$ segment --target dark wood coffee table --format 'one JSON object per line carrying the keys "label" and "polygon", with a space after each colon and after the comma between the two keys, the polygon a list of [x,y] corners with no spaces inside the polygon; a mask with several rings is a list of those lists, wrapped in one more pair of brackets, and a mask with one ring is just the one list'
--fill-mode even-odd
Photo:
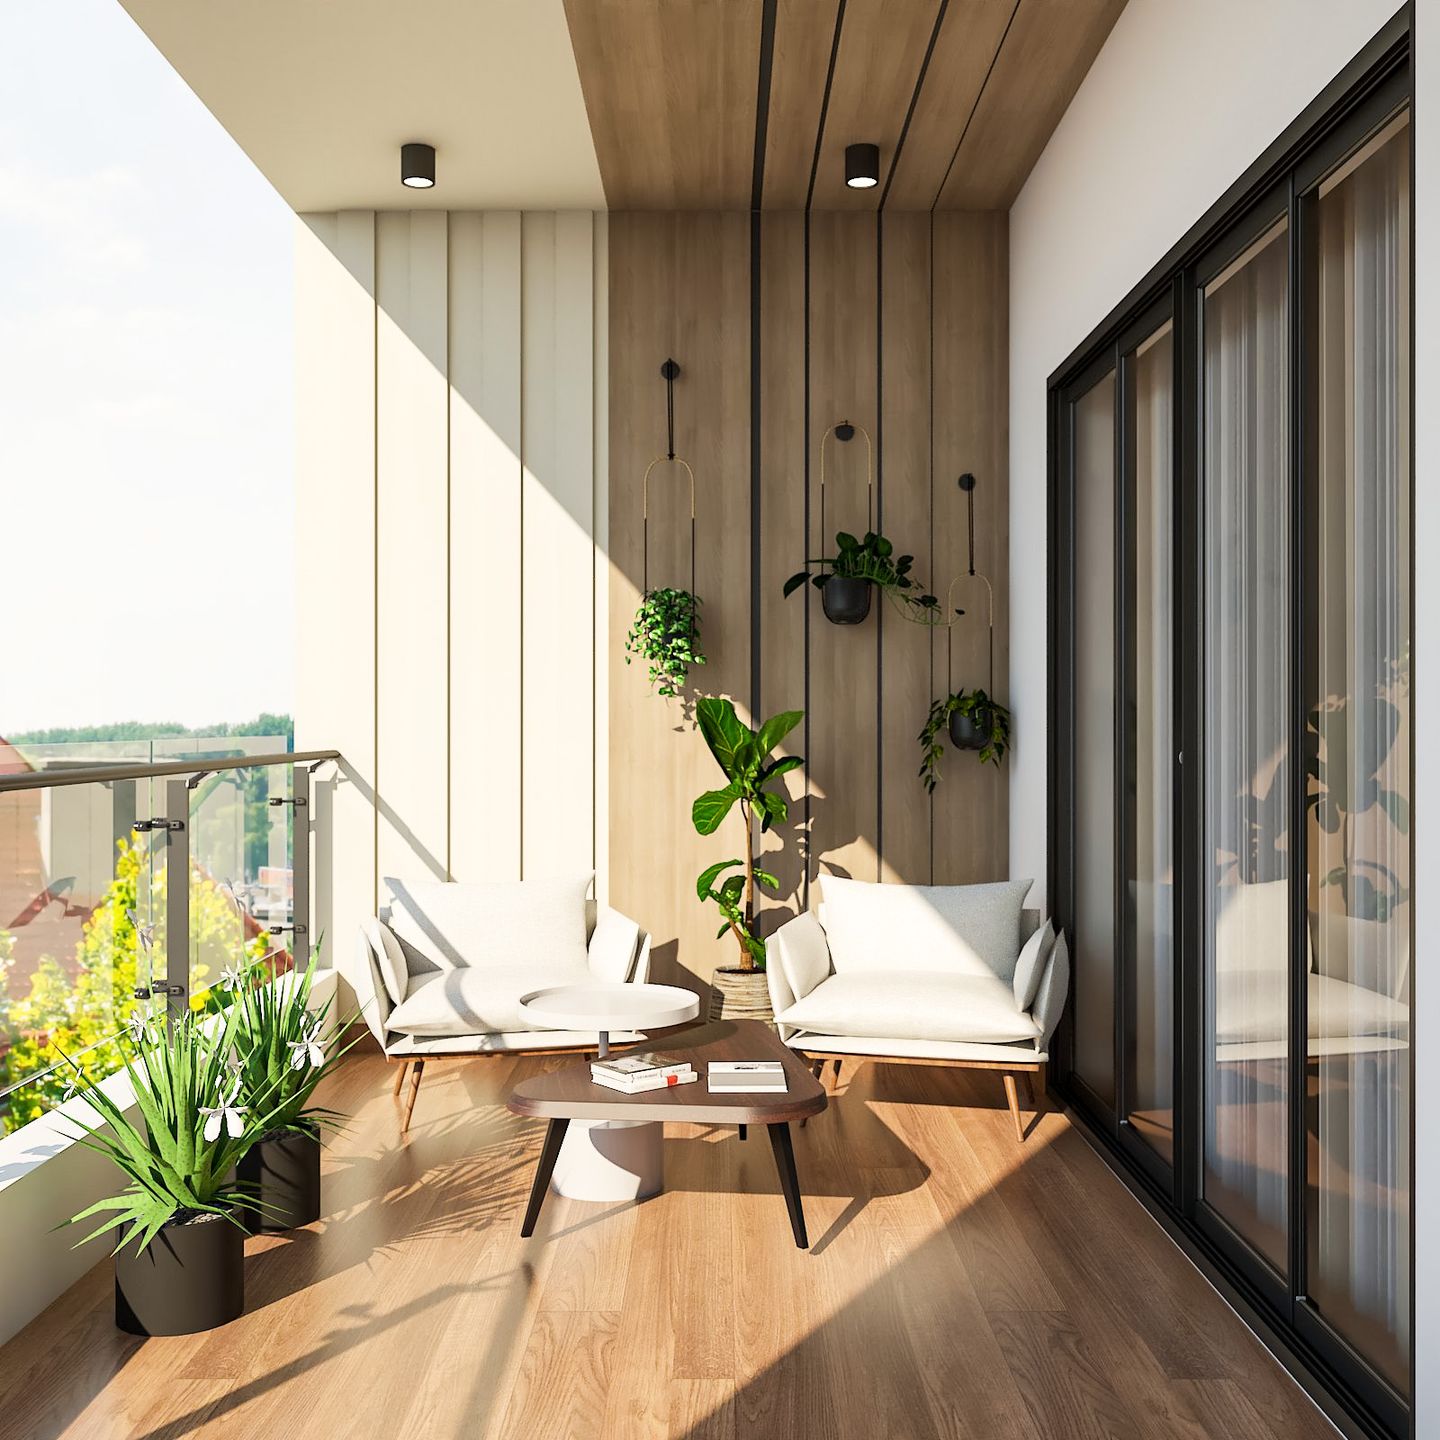
{"label": "dark wood coffee table", "polygon": [[[532,1235],[570,1121],[691,1122],[737,1126],[743,1140],[750,1124],[767,1128],[797,1247],[809,1248],[789,1125],[824,1111],[827,1104],[825,1091],[801,1059],[779,1039],[771,1027],[760,1021],[721,1021],[651,1038],[636,1048],[653,1048],[688,1059],[702,1077],[695,1083],[628,1095],[592,1083],[588,1061],[528,1079],[517,1086],[508,1099],[508,1108],[517,1115],[544,1119],[549,1122],[521,1231],[523,1237]],[[705,1076],[710,1061],[779,1060],[786,1068],[788,1093],[710,1094]]]}

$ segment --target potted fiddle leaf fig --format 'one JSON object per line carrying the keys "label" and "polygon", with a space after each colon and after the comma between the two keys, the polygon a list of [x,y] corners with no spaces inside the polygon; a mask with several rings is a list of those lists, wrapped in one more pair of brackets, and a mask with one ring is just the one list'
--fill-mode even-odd
{"label": "potted fiddle leaf fig", "polygon": [[[757,732],[740,720],[730,699],[704,697],[695,707],[699,728],[727,781],[723,787],[705,792],[694,801],[691,818],[699,834],[712,835],[736,806],[745,831],[743,856],[709,866],[697,879],[697,893],[702,901],[715,901],[724,919],[718,935],[732,934],[739,949],[739,965],[715,971],[710,1018],[769,1018],[768,988],[764,979],[764,942],[756,926],[756,883],[778,890],[776,877],[755,866],[756,819],[762,834],[788,817],[788,804],[782,789],[770,788],[785,774],[804,764],[800,756],[771,757],[775,749],[803,718],[804,711],[784,711],[765,721]],[[715,885],[720,876],[736,866],[741,870]]]}
{"label": "potted fiddle leaf fig", "polygon": [[71,1092],[87,1104],[98,1123],[71,1116],[82,1132],[76,1140],[110,1160],[123,1178],[122,1189],[72,1216],[69,1225],[105,1217],[81,1242],[114,1234],[116,1324],[136,1335],[180,1335],[213,1329],[244,1312],[243,1211],[251,1203],[233,1172],[274,1119],[267,1089],[246,1096],[229,1060],[236,1021],[233,1012],[221,1022],[183,1013],[167,1025],[137,1015],[118,1042],[139,1117],[135,1119],[72,1059]]}
{"label": "potted fiddle leaf fig", "polygon": [[[824,614],[833,624],[861,624],[870,611],[872,586],[893,597],[907,610],[938,611],[938,598],[920,593],[924,587],[910,574],[915,557],[895,554],[892,541],[872,531],[859,538],[847,532],[837,532],[835,555],[808,560],[806,568],[787,579],[782,594],[788,597],[808,581],[821,591]],[[812,574],[809,566],[820,565],[820,572]]]}
{"label": "potted fiddle leaf fig", "polygon": [[644,594],[626,640],[626,665],[637,657],[647,664],[651,683],[659,695],[672,698],[682,695],[691,667],[706,664],[699,642],[699,598],[685,589],[655,588]]}
{"label": "potted fiddle leaf fig", "polygon": [[1004,705],[988,696],[985,690],[978,688],[972,691],[963,690],[933,701],[924,727],[918,738],[922,749],[922,763],[919,772],[927,792],[933,792],[940,777],[939,763],[945,751],[940,732],[947,731],[954,749],[977,751],[979,760],[999,766],[1009,747],[1011,713]]}
{"label": "potted fiddle leaf fig", "polygon": [[238,1163],[237,1179],[253,1203],[244,1216],[250,1233],[283,1231],[315,1222],[321,1215],[321,1130],[341,1122],[338,1113],[311,1104],[316,1087],[345,1051],[327,1047],[325,1035],[331,1001],[313,1011],[310,1001],[315,965],[313,957],[305,972],[271,975],[257,964],[242,972],[226,971],[222,984],[231,993],[234,1015],[233,1047],[242,1096],[268,1096],[269,1126]]}

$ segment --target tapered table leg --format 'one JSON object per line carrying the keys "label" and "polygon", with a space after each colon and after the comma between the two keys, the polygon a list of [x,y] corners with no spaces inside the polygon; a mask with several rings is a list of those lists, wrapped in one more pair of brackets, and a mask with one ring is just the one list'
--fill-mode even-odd
{"label": "tapered table leg", "polygon": [[808,1241],[790,1131],[787,1122],[767,1125],[781,1185],[786,1202],[797,1248],[808,1249]]}
{"label": "tapered table leg", "polygon": [[738,1132],[738,1137],[742,1142],[747,1138],[748,1130],[746,1124],[741,1124],[737,1126]]}
{"label": "tapered table leg", "polygon": [[569,1124],[569,1119],[550,1119],[548,1123],[547,1131],[542,1147],[521,1231],[522,1237],[529,1237],[533,1233],[545,1195],[548,1189],[557,1158]]}

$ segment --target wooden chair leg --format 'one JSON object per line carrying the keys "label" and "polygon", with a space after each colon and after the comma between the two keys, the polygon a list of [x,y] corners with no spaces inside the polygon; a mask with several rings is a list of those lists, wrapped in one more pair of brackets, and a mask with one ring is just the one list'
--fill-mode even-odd
{"label": "wooden chair leg", "polygon": [[410,1062],[404,1060],[396,1067],[397,1073],[392,1092],[393,1095],[398,1096],[404,1083]]}
{"label": "wooden chair leg", "polygon": [[413,1070],[410,1090],[401,1129],[402,1135],[408,1133],[413,1112],[424,1071],[425,1063],[424,1059],[417,1059],[413,1064]]}
{"label": "wooden chair leg", "polygon": [[1004,1072],[1002,1076],[1009,1108],[1014,1122],[1017,1141],[1023,1143],[1025,1136],[1025,1131],[1020,1109],[1015,1076],[1009,1072]]}
{"label": "wooden chair leg", "polygon": [[842,1065],[842,1061],[837,1057],[833,1062],[833,1075],[830,1088],[832,1094],[837,1092],[840,1081]]}

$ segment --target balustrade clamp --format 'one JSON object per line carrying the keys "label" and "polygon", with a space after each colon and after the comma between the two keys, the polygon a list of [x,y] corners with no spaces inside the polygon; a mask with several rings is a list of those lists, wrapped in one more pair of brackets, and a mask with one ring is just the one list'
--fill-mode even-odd
{"label": "balustrade clamp", "polygon": [[279,924],[272,924],[266,927],[266,934],[277,935],[288,931],[298,935],[306,934],[306,926],[302,924],[283,925]]}
{"label": "balustrade clamp", "polygon": [[161,997],[183,996],[187,994],[187,988],[182,985],[172,985],[166,980],[162,980],[152,983],[149,987],[142,985],[137,987],[133,993],[135,999],[140,1000]]}
{"label": "balustrade clamp", "polygon": [[268,800],[268,805],[272,807],[290,805],[300,808],[306,805],[306,799],[302,796],[288,797],[273,797]]}
{"label": "balustrade clamp", "polygon": [[136,821],[132,826],[132,830],[137,833],[142,833],[160,830],[172,832],[177,832],[185,830],[185,821],[166,817],[153,817],[149,819]]}

